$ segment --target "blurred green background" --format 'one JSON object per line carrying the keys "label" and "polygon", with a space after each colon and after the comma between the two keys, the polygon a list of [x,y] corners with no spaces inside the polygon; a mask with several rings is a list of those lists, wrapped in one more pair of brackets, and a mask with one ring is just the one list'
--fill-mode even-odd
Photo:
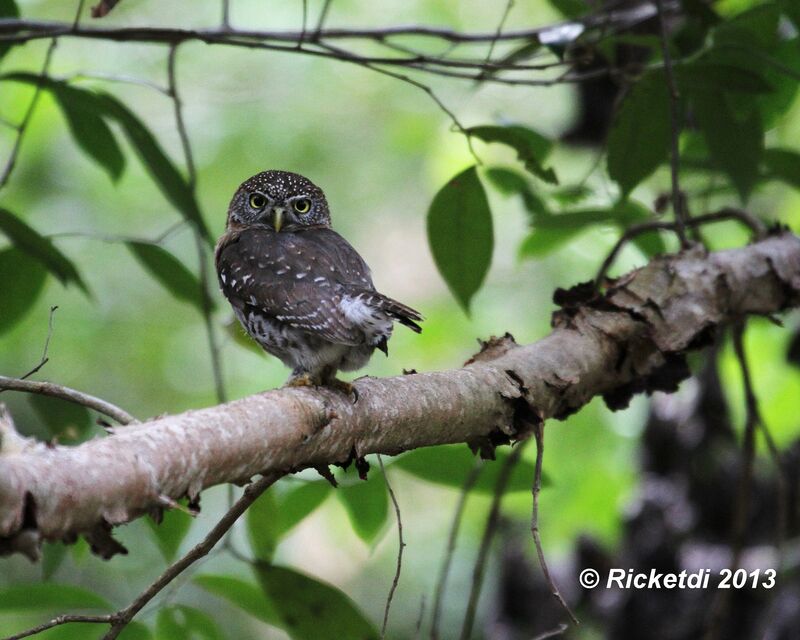
{"label": "blurred green background", "polygon": [[[227,202],[241,181],[263,169],[278,168],[304,173],[326,191],[335,227],[365,256],[380,290],[421,310],[426,318],[421,336],[399,328],[392,339],[389,359],[378,354],[361,374],[380,376],[457,367],[477,350],[476,339],[511,332],[520,343],[531,342],[548,334],[552,290],[590,279],[619,234],[615,227],[591,226],[556,251],[535,259],[519,260],[517,251],[529,221],[520,201],[489,190],[496,247],[488,277],[465,316],[437,272],[426,239],[426,212],[433,196],[448,179],[474,162],[464,138],[423,90],[353,65],[299,55],[188,43],[179,48],[176,71],[198,172],[198,198],[205,221],[216,237],[223,231]],[[203,318],[194,307],[173,297],[141,267],[120,238],[155,239],[181,220],[126,145],[126,171],[116,183],[77,148],[56,102],[45,92],[23,141],[15,174],[0,195],[1,204],[53,241],[79,267],[92,296],[49,277],[34,306],[11,328],[0,334],[0,373],[21,376],[39,361],[48,331],[49,308],[57,304],[46,366],[35,377],[75,387],[116,403],[139,418],[216,404]],[[598,400],[564,422],[549,424],[540,527],[551,564],[557,565],[579,534],[589,532],[610,543],[619,538],[619,514],[637,488],[637,440],[647,412],[647,399],[637,398],[629,410],[612,414]],[[394,570],[397,541],[391,511],[366,543],[355,533],[342,500],[330,493],[323,504],[279,542],[275,560],[342,588],[372,621],[379,623]],[[170,99],[149,87],[89,78],[103,73],[166,84],[165,46],[63,39],[55,50],[51,76],[87,75],[76,86],[103,88],[121,99],[148,125],[172,159],[184,167]],[[401,505],[407,548],[389,628],[392,637],[413,637],[423,597],[429,607],[459,489],[429,483],[390,465],[389,476]],[[434,78],[429,83],[466,126],[517,121],[555,140],[571,127],[576,113],[574,86],[529,89]],[[131,554],[103,563],[77,544],[61,559],[61,546],[47,546],[48,580],[89,587],[117,606],[125,605],[166,566],[150,527],[142,519],[116,530]],[[780,445],[796,437],[800,372],[784,363],[791,332],[764,321],[752,321],[746,339],[765,418]],[[430,1],[423,2],[335,0],[328,26],[367,26],[420,23],[483,31],[494,29],[506,3]],[[210,613],[229,638],[285,638],[284,634],[195,586],[191,574],[250,575],[247,566],[221,551],[178,580],[137,619],[150,626],[163,603],[185,603]],[[279,362],[240,346],[224,328],[233,315],[214,285],[225,385],[231,400],[281,385],[288,373]],[[469,498],[443,614],[447,638],[460,626],[474,560],[490,500],[480,493]],[[219,23],[217,2],[126,0],[101,24],[201,27]],[[69,441],[86,419],[60,403],[4,391],[1,395],[23,433]],[[590,190],[584,205],[609,205],[617,190],[597,164],[599,152],[558,145],[550,158],[564,185],[585,181]],[[235,0],[231,20],[239,28],[298,28],[302,3]],[[748,207],[760,216],[800,229],[800,193],[776,183],[759,186]],[[202,537],[225,506],[226,488],[215,488],[203,494],[203,509],[179,547],[185,550]],[[547,0],[534,0],[513,5],[508,28],[549,24],[561,16]],[[33,89],[21,83],[1,82],[0,116],[16,123],[26,108]],[[48,42],[40,40],[13,49],[3,61],[3,70],[39,71]],[[12,557],[1,561],[0,584],[39,583],[44,567]],[[191,229],[184,223],[162,245],[196,273],[197,259]],[[75,3],[26,1],[19,4],[25,17],[71,21]],[[769,136],[773,142],[791,148],[800,137],[800,102],[796,101]],[[732,353],[725,348],[722,371],[739,425],[743,414],[740,378]],[[504,512],[524,534],[530,514],[530,493],[519,490],[505,497]],[[706,236],[712,248],[741,245],[748,236],[734,224],[721,224]],[[9,634],[44,618],[38,613],[3,612],[0,602],[0,633]],[[515,165],[513,151],[475,141],[477,152],[487,165]],[[634,195],[648,205],[669,186],[669,172],[664,167]],[[490,562],[478,618],[490,614],[496,595],[496,563]],[[634,246],[624,250],[615,273],[647,260]],[[707,211],[732,200],[730,191],[707,197]],[[314,475],[280,481],[278,498]],[[0,126],[3,158],[13,142],[13,131]],[[245,531],[236,529],[233,540],[241,550],[247,547]],[[64,419],[76,421],[76,431],[63,433]],[[357,483],[353,470],[342,476],[345,484]],[[321,3],[309,2],[309,15],[316,16]],[[702,188],[707,176],[688,179]],[[80,437],[101,434],[97,426]],[[383,482],[377,472],[368,484]]]}

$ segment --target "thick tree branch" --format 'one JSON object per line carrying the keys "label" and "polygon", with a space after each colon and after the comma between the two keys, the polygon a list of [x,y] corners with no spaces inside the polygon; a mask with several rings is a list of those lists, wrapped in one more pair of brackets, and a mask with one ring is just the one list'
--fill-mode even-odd
{"label": "thick tree branch", "polygon": [[[73,447],[60,446],[0,454],[0,546],[12,548],[15,536],[71,540],[78,534],[108,542],[108,529],[185,495],[195,500],[201,489],[225,482],[245,482],[258,473],[284,472],[346,460],[371,453],[395,454],[423,446],[462,442],[491,445],[528,435],[526,426],[551,417],[564,418],[600,394],[612,408],[624,407],[635,392],[674,389],[687,372],[682,353],[703,345],[716,327],[732,323],[747,315],[771,314],[800,303],[800,239],[785,231],[747,247],[710,254],[698,246],[678,255],[661,257],[617,280],[601,297],[590,283],[555,295],[562,308],[554,314],[552,334],[534,344],[518,347],[510,337],[492,341],[462,369],[380,379],[364,378],[355,383],[360,397],[356,404],[336,390],[283,388],[202,410],[164,417],[116,430],[112,435]],[[113,544],[101,548],[108,556]]]}

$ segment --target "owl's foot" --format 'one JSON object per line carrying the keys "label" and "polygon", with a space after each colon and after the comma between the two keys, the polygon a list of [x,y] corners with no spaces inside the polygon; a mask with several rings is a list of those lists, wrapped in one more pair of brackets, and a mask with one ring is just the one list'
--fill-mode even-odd
{"label": "owl's foot", "polygon": [[318,386],[319,382],[313,378],[310,374],[306,373],[302,373],[304,374],[294,375],[288,379],[284,386],[288,387],[301,387]]}
{"label": "owl's foot", "polygon": [[359,395],[356,387],[352,384],[334,377],[326,381],[324,385],[341,392],[351,398],[353,405],[358,401]]}

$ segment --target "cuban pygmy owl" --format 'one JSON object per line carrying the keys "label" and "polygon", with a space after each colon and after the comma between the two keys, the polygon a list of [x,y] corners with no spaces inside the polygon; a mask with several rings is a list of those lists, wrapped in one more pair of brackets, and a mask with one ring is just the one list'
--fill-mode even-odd
{"label": "cuban pygmy owl", "polygon": [[376,291],[367,264],[350,244],[332,228],[329,209],[323,191],[302,175],[270,169],[246,180],[236,192],[229,206],[226,231],[217,244],[215,255],[220,287],[247,333],[267,351],[293,370],[288,384],[336,384],[336,370],[352,371],[365,366],[376,347],[388,355],[387,345],[395,320],[419,333],[420,313]]}

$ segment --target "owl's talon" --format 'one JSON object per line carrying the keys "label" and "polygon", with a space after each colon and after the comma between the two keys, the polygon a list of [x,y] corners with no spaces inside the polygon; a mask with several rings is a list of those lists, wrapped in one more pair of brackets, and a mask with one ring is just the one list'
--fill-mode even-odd
{"label": "owl's talon", "polygon": [[353,384],[340,380],[337,378],[333,378],[325,384],[331,388],[340,391],[351,398],[353,404],[356,404],[359,398],[359,394],[357,389]]}

